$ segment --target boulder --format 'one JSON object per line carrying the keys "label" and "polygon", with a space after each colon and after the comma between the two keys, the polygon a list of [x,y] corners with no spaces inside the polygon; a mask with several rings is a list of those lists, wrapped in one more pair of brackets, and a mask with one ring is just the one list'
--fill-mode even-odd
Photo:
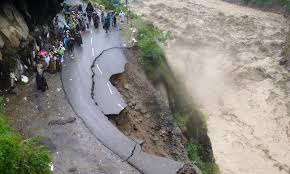
{"label": "boulder", "polygon": [[4,44],[4,42],[2,36],[0,34],[0,48],[3,48]]}
{"label": "boulder", "polygon": [[1,48],[4,46],[6,39],[13,47],[18,47],[22,39],[27,39],[27,38],[29,34],[29,30],[27,25],[24,19],[21,14],[13,5],[9,3],[6,3],[1,6],[0,11],[1,11],[0,16],[0,24],[1,22],[0,29],[0,46]]}

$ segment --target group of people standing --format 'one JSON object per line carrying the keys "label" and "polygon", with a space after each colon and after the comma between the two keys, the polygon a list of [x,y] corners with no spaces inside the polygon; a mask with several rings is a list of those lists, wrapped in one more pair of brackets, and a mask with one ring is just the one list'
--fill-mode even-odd
{"label": "group of people standing", "polygon": [[[99,28],[102,24],[103,28],[107,33],[113,29],[119,27],[120,30],[125,20],[125,15],[122,11],[118,14],[113,11],[109,11],[105,13],[104,11],[96,8],[89,2],[87,6],[84,10],[83,5],[71,6],[65,3],[63,5],[63,13],[65,18],[65,22],[61,22],[57,16],[53,19],[51,27],[47,27],[44,31],[44,38],[53,37],[52,41],[47,43],[46,48],[41,41],[41,43],[36,45],[36,52],[33,53],[33,58],[36,65],[36,83],[37,89],[44,92],[48,89],[48,85],[45,77],[43,72],[55,73],[60,72],[64,61],[65,52],[69,52],[72,59],[75,45],[81,46],[83,44],[82,39],[82,34],[88,31],[90,27],[92,21],[95,28]],[[10,78],[14,78],[13,73]],[[117,24],[118,18],[120,23]],[[14,80],[13,83],[14,86]]]}
{"label": "group of people standing", "polygon": [[[125,14],[122,10],[118,15],[115,11],[109,11],[107,14],[106,18],[103,13],[102,15],[103,17],[103,27],[106,31],[107,34],[109,30],[110,31],[111,28],[115,28],[119,27],[120,28],[118,29],[122,29],[121,27],[123,24],[125,20]],[[119,18],[119,26],[117,24],[117,18]]]}
{"label": "group of people standing", "polygon": [[66,50],[61,41],[57,41],[56,44],[51,46],[46,52],[44,48],[42,48],[38,49],[35,56],[36,68],[37,73],[36,74],[36,82],[37,88],[38,90],[42,90],[44,93],[48,88],[48,86],[44,75],[44,71],[51,73],[61,72],[61,65],[64,60],[65,49]]}

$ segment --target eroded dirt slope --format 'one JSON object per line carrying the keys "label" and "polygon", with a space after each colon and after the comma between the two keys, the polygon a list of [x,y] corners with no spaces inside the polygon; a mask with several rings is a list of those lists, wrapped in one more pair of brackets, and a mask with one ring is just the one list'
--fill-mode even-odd
{"label": "eroded dirt slope", "polygon": [[290,101],[289,94],[290,90],[289,73],[278,64],[288,29],[287,21],[283,16],[243,7],[216,0],[147,0],[145,1],[133,1],[131,5],[134,11],[163,29],[171,31],[172,39],[166,47],[167,59],[174,72],[184,83],[188,92],[196,103],[208,118],[208,127],[215,157],[223,174],[282,174],[290,172]]}

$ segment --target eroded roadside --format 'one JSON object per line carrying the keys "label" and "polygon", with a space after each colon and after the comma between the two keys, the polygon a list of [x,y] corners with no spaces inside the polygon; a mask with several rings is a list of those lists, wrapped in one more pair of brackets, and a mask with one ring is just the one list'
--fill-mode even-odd
{"label": "eroded roadside", "polygon": [[113,76],[111,80],[115,87],[116,86],[118,90],[124,97],[128,106],[119,116],[110,118],[111,121],[124,133],[132,139],[138,139],[144,141],[143,147],[144,151],[153,154],[160,156],[172,158],[176,160],[183,161],[187,161],[187,154],[183,145],[185,140],[179,128],[175,125],[168,103],[152,85],[146,77],[142,67],[138,62],[138,55],[136,50],[124,50],[125,53],[128,60],[128,63],[125,68],[125,72],[121,74]]}

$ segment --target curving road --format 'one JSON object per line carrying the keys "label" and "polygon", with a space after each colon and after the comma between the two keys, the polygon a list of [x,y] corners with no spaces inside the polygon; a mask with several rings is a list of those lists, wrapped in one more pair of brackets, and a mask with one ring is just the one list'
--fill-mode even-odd
{"label": "curving road", "polygon": [[[102,29],[93,29],[91,24],[91,30],[83,34],[83,46],[75,48],[74,57],[67,56],[65,60],[63,70],[61,75],[64,89],[71,105],[75,112],[83,121],[86,126],[96,138],[102,144],[110,150],[122,160],[129,163],[136,169],[142,173],[155,174],[175,174],[184,164],[170,159],[163,158],[148,154],[143,152],[140,145],[120,132],[117,128],[112,125],[105,115],[119,114],[127,105],[115,87],[111,84],[109,80],[112,75],[120,73],[124,71],[124,67],[126,63],[126,59],[121,49],[116,48],[109,49],[115,47],[121,47],[121,41],[119,31],[113,31],[107,35]],[[73,4],[78,4],[79,0],[72,0],[67,2]],[[125,173],[131,173],[132,169],[128,169]],[[110,49],[104,52],[102,50]],[[58,16],[63,20],[62,16]],[[99,56],[103,52],[101,56]]]}

